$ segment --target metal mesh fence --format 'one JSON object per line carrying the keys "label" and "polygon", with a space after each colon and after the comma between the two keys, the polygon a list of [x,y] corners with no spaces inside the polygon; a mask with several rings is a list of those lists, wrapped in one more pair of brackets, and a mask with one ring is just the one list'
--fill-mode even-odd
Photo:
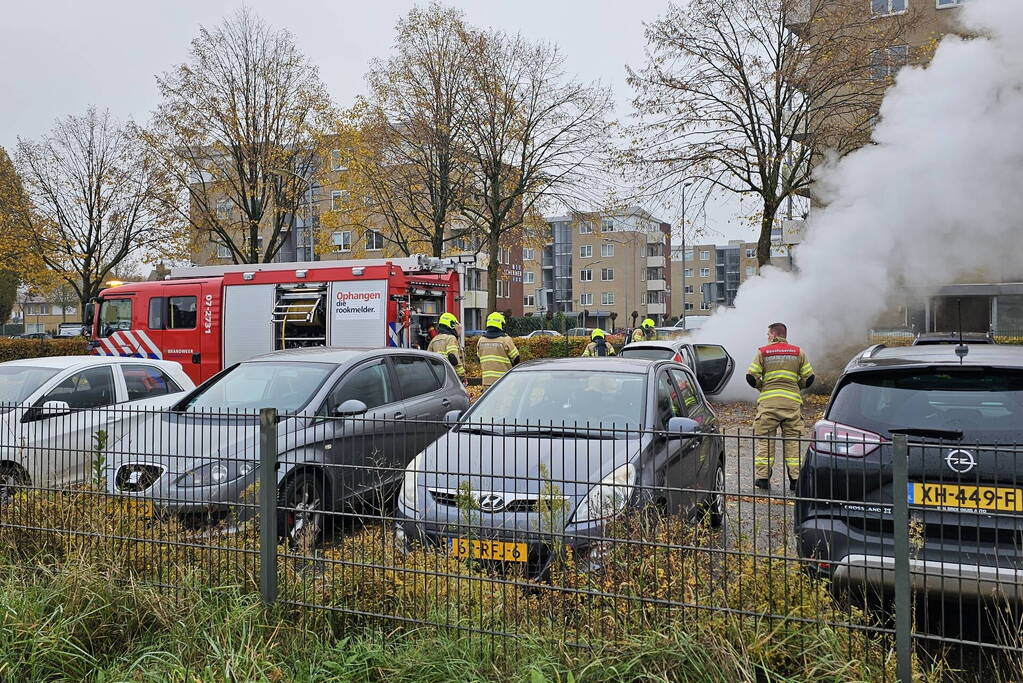
{"label": "metal mesh fence", "polygon": [[[783,643],[770,656],[812,657],[821,638],[837,645],[848,659],[880,680],[907,678],[911,669],[946,671],[950,676],[1015,677],[1022,657],[1019,603],[1023,594],[1023,494],[1019,445],[969,444],[901,434],[888,440],[821,427],[799,439],[721,432],[711,417],[682,432],[561,422],[452,424],[408,417],[396,420],[225,411],[182,413],[110,408],[59,414],[22,407],[7,409],[0,450],[0,541],[10,561],[63,563],[85,561],[107,568],[114,580],[151,583],[172,591],[194,582],[239,586],[293,610],[327,612],[339,628],[373,626],[395,635],[423,628],[449,629],[505,657],[526,639],[582,648],[625,647],[636,635],[702,628],[726,638]],[[769,488],[758,487],[753,465],[773,461]]]}

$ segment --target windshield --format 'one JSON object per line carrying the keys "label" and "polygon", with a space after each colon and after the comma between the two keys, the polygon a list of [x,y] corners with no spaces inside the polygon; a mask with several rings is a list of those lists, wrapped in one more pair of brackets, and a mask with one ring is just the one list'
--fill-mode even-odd
{"label": "windshield", "polygon": [[833,421],[887,435],[890,429],[915,429],[948,430],[962,432],[964,440],[983,442],[1023,441],[1023,373],[1006,370],[979,368],[947,369],[925,368],[902,371],[872,372],[852,376],[850,382],[842,387],[832,403],[827,417]]}
{"label": "windshield", "polygon": [[467,416],[466,421],[473,423],[493,424],[496,430],[513,431],[539,427],[583,427],[630,430],[642,428],[646,375],[609,372],[574,371],[524,370],[511,373],[502,379],[499,385],[485,394]]}
{"label": "windshield", "polygon": [[130,299],[108,299],[101,302],[98,336],[107,337],[116,332],[131,329],[131,310],[132,303]]}
{"label": "windshield", "polygon": [[57,373],[59,369],[27,366],[0,366],[0,405],[7,404],[8,409],[13,404],[19,404],[23,402],[43,384]]}
{"label": "windshield", "polygon": [[201,388],[188,402],[184,409],[190,412],[226,410],[258,410],[264,408],[275,408],[281,413],[293,413],[305,407],[326,379],[336,368],[335,364],[307,362],[282,362],[255,362],[241,363]]}
{"label": "windshield", "polygon": [[659,360],[670,359],[674,357],[675,353],[672,349],[667,348],[635,347],[627,347],[619,354],[623,357],[646,360]]}

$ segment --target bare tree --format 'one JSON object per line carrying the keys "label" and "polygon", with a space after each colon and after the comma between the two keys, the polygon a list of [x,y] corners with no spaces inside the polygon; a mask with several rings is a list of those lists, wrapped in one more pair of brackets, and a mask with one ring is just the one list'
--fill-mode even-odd
{"label": "bare tree", "polygon": [[434,256],[441,256],[448,241],[460,237],[461,230],[452,229],[453,219],[462,200],[467,174],[465,154],[462,147],[466,118],[464,103],[467,99],[470,55],[466,42],[467,28],[461,11],[434,3],[425,8],[414,8],[396,24],[395,52],[387,61],[374,61],[366,77],[371,93],[363,129],[369,163],[363,193],[380,219],[386,222],[390,238],[407,253],[418,243],[426,243]]}
{"label": "bare tree", "polygon": [[562,56],[557,47],[541,43],[535,44],[497,30],[469,35],[471,87],[461,102],[465,117],[465,149],[469,173],[466,197],[459,211],[485,243],[488,255],[488,308],[497,310],[497,285],[499,270],[499,249],[506,240],[523,240],[528,218],[539,206],[559,203],[569,205],[594,199],[586,196],[609,140],[609,120],[613,102],[607,88],[577,82],[565,76]]}
{"label": "bare tree", "polygon": [[202,27],[191,44],[190,60],[156,79],[163,99],[143,135],[176,182],[182,197],[173,205],[201,236],[228,249],[235,263],[270,262],[281,249],[298,211],[311,191],[309,178],[323,158],[314,132],[329,110],[329,98],[314,66],[300,53],[288,31],[274,30],[244,8],[212,30]]}
{"label": "bare tree", "polygon": [[145,145],[124,127],[113,121],[109,113],[90,108],[83,116],[68,116],[38,141],[19,140],[15,162],[22,179],[31,210],[22,213],[21,234],[34,245],[36,256],[75,292],[82,307],[101,290],[104,280],[120,265],[132,259],[141,260],[159,254],[176,255],[180,230],[174,216],[166,209],[168,186],[160,165],[148,154]]}
{"label": "bare tree", "polygon": [[772,229],[780,207],[793,195],[805,193],[812,182],[813,165],[827,154],[845,154],[868,141],[874,115],[902,52],[899,44],[906,27],[902,17],[871,18],[870,4],[859,0],[693,0],[684,6],[670,6],[665,15],[647,26],[647,62],[640,70],[630,70],[630,82],[636,90],[635,107],[643,118],[632,155],[652,191],[670,192],[696,180],[708,194],[716,189],[757,197],[762,206],[757,253],[760,266],[769,261]]}

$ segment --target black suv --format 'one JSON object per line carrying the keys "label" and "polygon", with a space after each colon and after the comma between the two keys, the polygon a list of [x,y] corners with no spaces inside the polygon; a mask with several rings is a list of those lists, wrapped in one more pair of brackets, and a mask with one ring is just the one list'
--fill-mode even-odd
{"label": "black suv", "polygon": [[[894,584],[893,495],[907,495],[910,506],[911,575],[914,586],[930,593],[953,597],[997,595],[1023,601],[1023,348],[998,345],[949,346],[945,345],[887,348],[879,344],[860,353],[846,367],[835,388],[824,419],[816,423],[800,479],[794,524],[800,555],[840,584],[888,589]],[[896,493],[892,488],[892,433],[908,434],[908,491]]]}

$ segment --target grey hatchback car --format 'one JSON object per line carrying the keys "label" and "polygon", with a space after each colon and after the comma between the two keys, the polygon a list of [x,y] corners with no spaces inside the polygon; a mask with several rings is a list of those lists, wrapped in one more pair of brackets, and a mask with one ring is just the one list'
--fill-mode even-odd
{"label": "grey hatchback car", "polygon": [[524,568],[529,576],[543,577],[561,548],[571,548],[583,569],[599,569],[608,525],[627,511],[653,506],[671,514],[710,519],[713,526],[723,519],[724,447],[717,420],[691,370],[675,362],[601,358],[540,361],[520,365],[500,379],[459,421],[456,413],[447,418],[458,424],[414,459],[407,468],[396,512],[398,540],[410,549],[418,545],[441,546],[456,557],[486,559]]}
{"label": "grey hatchback car", "polygon": [[[409,460],[445,430],[443,419],[447,411],[467,409],[469,398],[449,363],[437,354],[407,349],[350,350],[325,348],[308,348],[274,352],[232,366],[191,392],[171,408],[113,446],[106,475],[110,493],[150,500],[159,512],[173,514],[200,525],[222,521],[251,492],[257,477],[260,431],[258,410],[269,407],[278,409],[277,443],[279,503],[287,512],[279,520],[278,531],[294,540],[317,538],[323,527],[323,513],[353,503],[380,503],[394,491]],[[239,516],[244,518],[246,506],[241,505]]]}

